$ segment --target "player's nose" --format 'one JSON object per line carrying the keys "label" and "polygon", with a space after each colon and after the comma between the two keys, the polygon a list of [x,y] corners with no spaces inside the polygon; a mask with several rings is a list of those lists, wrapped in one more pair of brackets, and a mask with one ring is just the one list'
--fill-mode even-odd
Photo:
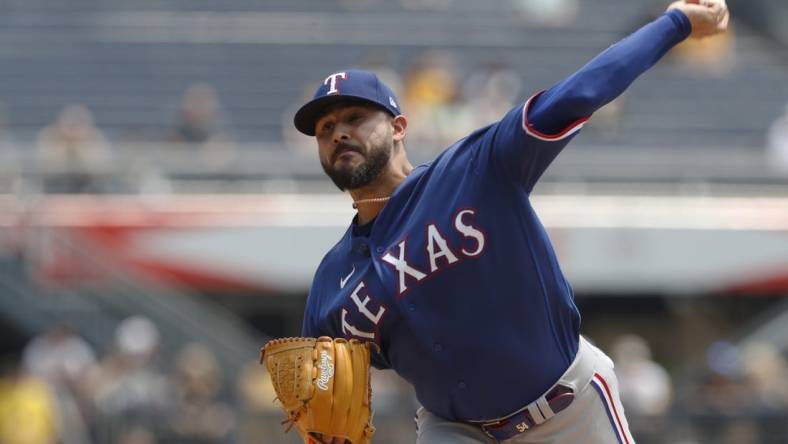
{"label": "player's nose", "polygon": [[336,145],[342,142],[346,142],[350,140],[350,136],[347,130],[344,125],[337,125],[334,130],[333,135],[333,141],[335,145]]}

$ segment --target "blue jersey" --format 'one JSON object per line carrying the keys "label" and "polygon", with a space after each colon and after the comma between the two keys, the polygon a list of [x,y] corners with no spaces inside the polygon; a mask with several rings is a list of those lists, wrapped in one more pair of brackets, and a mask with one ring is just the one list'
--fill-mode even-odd
{"label": "blue jersey", "polygon": [[[506,416],[539,397],[557,381],[573,360],[578,348],[580,318],[570,286],[562,273],[546,232],[530,204],[529,195],[540,176],[582,125],[584,117],[611,100],[690,31],[688,18],[673,10],[602,53],[576,73],[552,87],[540,97],[514,109],[496,123],[475,132],[447,149],[434,162],[416,167],[395,191],[368,231],[352,224],[338,244],[327,253],[317,270],[307,302],[303,330],[305,336],[353,337],[376,342],[382,351],[373,358],[376,367],[391,368],[414,386],[419,401],[432,413],[450,420],[483,420]],[[559,133],[551,137],[539,132],[536,128]]]}
{"label": "blue jersey", "polygon": [[431,412],[455,421],[492,418],[508,414],[540,396],[559,378],[574,358],[578,345],[580,316],[574,304],[571,288],[562,274],[547,235],[528,198],[537,179],[580,127],[580,122],[558,137],[549,138],[524,128],[523,107],[519,106],[497,123],[477,131],[450,147],[431,163],[417,167],[396,190],[377,218],[368,236],[352,226],[318,266],[305,313],[304,334],[308,336],[356,337],[377,342],[382,349],[374,364],[392,368],[414,386],[419,401]]}

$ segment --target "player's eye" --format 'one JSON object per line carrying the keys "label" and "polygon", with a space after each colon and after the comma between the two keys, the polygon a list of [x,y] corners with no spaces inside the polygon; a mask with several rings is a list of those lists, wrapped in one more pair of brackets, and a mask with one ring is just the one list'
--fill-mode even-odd
{"label": "player's eye", "polygon": [[325,133],[329,131],[333,130],[334,126],[335,125],[331,122],[325,122],[320,128],[320,133]]}

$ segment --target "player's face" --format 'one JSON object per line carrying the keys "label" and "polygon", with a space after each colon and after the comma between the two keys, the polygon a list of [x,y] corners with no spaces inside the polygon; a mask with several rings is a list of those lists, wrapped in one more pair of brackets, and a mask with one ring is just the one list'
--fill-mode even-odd
{"label": "player's face", "polygon": [[340,190],[354,189],[368,185],[382,173],[389,162],[393,148],[391,116],[377,107],[361,105],[341,105],[330,109],[316,124],[316,137],[318,142],[320,162],[325,172]]}

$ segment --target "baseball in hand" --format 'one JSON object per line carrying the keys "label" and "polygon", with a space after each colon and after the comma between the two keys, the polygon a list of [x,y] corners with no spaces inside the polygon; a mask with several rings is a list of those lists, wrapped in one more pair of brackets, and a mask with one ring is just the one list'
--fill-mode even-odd
{"label": "baseball in hand", "polygon": [[680,0],[672,3],[667,10],[677,9],[683,12],[690,20],[692,27],[691,38],[699,39],[711,36],[723,32],[727,29],[729,20],[729,11],[724,0]]}

